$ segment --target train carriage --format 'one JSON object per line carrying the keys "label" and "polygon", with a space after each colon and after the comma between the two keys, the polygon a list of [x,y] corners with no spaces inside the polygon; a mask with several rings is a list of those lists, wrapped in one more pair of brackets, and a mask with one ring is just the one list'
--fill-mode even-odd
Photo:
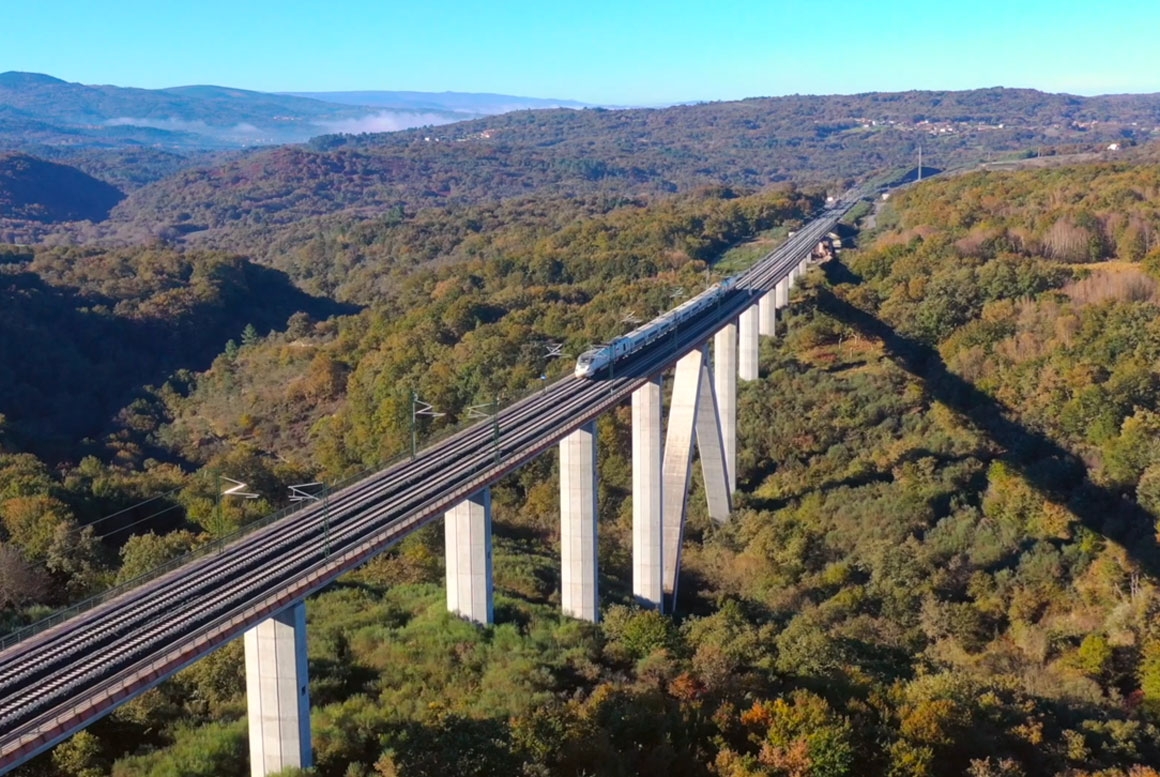
{"label": "train carriage", "polygon": [[713,306],[736,286],[737,277],[731,277],[720,282],[668,312],[620,337],[582,353],[577,361],[574,374],[578,378],[594,378],[600,371],[638,351],[649,344],[670,333],[681,324],[693,318]]}

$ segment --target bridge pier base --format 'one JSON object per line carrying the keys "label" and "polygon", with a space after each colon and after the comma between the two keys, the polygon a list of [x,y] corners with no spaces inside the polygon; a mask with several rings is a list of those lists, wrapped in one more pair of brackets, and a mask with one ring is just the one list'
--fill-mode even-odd
{"label": "bridge pier base", "polygon": [[251,770],[252,777],[261,777],[290,768],[309,768],[312,764],[312,757],[306,640],[305,602],[298,603],[244,632],[244,642]]}
{"label": "bridge pier base", "polygon": [[738,374],[740,379],[746,381],[756,380],[758,376],[759,346],[759,333],[758,306],[751,306],[741,313],[739,320],[739,330],[740,338]]}
{"label": "bridge pier base", "polygon": [[493,624],[493,592],[490,488],[484,488],[445,513],[445,552],[447,603],[448,610],[472,621],[485,625]]}
{"label": "bridge pier base", "polygon": [[662,564],[662,494],[663,490],[662,467],[663,445],[661,380],[655,376],[632,394],[632,427],[633,527],[632,531],[633,553],[633,594],[638,604],[663,611]]}
{"label": "bridge pier base", "polygon": [[736,489],[736,409],[738,362],[738,324],[732,321],[715,334],[713,352],[714,386],[724,454],[726,475],[726,487],[731,495]]}
{"label": "bridge pier base", "polygon": [[594,623],[599,621],[598,576],[597,469],[595,439],[596,433],[595,422],[589,422],[564,438],[559,444],[560,458],[561,554],[561,609],[567,615]]}

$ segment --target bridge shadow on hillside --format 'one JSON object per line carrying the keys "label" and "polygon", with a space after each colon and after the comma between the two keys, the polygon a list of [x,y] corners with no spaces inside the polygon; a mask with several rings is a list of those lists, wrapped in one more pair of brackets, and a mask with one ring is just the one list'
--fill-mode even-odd
{"label": "bridge shadow on hillside", "polygon": [[1155,518],[1133,501],[1093,482],[1082,460],[1046,435],[1027,428],[1008,417],[1008,409],[975,386],[949,371],[938,352],[930,346],[900,334],[880,319],[854,306],[825,289],[818,289],[816,303],[819,310],[857,329],[864,335],[881,340],[888,356],[909,373],[924,380],[929,395],[966,417],[1004,451],[1002,460],[1020,472],[1029,484],[1044,496],[1067,506],[1087,528],[1122,545],[1141,570],[1153,576],[1160,576],[1160,550],[1155,533]]}
{"label": "bridge shadow on hillside", "polygon": [[[950,466],[977,458],[977,452],[959,455],[946,455],[924,448],[906,450],[885,469],[868,469],[858,474],[824,481],[816,485],[802,485],[800,489],[778,497],[764,497],[752,495],[752,490],[775,474],[779,468],[778,463],[772,461],[760,462],[749,471],[736,498],[739,504],[755,510],[772,512],[783,509],[800,500],[808,493],[828,494],[846,489],[857,489],[876,484],[889,484],[895,481],[894,468],[907,463],[914,463],[926,459],[935,461],[939,467]],[[934,504],[935,512],[945,512],[947,507]],[[980,491],[986,483],[975,483]]]}

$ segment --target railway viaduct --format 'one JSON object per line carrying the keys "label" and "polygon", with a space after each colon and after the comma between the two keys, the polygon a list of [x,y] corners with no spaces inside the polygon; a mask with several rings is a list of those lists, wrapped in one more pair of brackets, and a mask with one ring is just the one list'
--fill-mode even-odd
{"label": "railway viaduct", "polygon": [[[694,446],[698,449],[711,519],[727,520],[736,483],[737,383],[758,379],[758,338],[777,334],[778,313],[789,306],[790,289],[807,268],[810,253],[847,209],[829,209],[739,277],[735,286],[712,308],[617,365],[615,374],[592,380],[566,378],[399,463],[270,524],[177,569],[71,613],[66,620],[11,637],[0,655],[0,774],[7,772],[238,636],[244,639],[252,775],[258,777],[290,767],[308,767],[312,761],[304,599],[428,522],[444,520],[447,607],[480,625],[493,623],[490,485],[554,446],[560,451],[561,608],[570,617],[598,621],[596,418],[627,400],[632,406],[633,594],[642,605],[664,610],[675,602]],[[662,377],[672,367],[672,391],[667,424],[663,424]]]}

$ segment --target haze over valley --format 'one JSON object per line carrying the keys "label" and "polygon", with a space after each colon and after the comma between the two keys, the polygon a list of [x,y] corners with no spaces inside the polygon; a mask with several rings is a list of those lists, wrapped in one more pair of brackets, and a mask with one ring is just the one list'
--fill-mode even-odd
{"label": "haze over valley", "polygon": [[61,147],[100,148],[144,147],[183,151],[209,150],[301,142],[319,134],[393,131],[418,126],[435,125],[520,109],[555,107],[581,107],[580,103],[488,94],[396,92],[383,91],[288,94],[270,94],[223,86],[184,86],[156,89],[70,83],[41,73],[0,72],[0,144],[32,151]]}

